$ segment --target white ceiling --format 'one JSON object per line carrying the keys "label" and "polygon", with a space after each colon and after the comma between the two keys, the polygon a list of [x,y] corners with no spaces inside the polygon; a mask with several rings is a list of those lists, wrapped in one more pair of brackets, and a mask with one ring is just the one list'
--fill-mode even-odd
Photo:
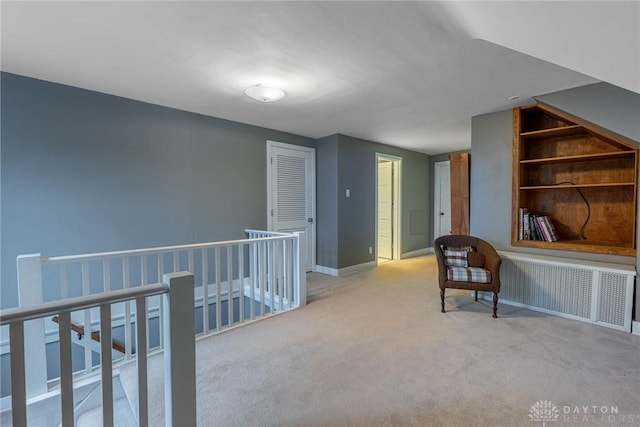
{"label": "white ceiling", "polygon": [[[13,73],[316,138],[339,133],[434,154],[470,148],[471,117],[529,102],[533,96],[602,81],[640,93],[640,2],[576,2],[346,2],[162,2],[1,2],[1,70]],[[281,87],[288,95],[277,103],[261,104],[244,96],[244,88],[259,83]],[[522,97],[516,102],[506,100],[514,94]]]}

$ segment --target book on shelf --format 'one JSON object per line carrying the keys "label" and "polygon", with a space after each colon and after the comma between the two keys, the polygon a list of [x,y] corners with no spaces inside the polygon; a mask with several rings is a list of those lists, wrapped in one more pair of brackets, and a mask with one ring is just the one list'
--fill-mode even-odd
{"label": "book on shelf", "polygon": [[536,236],[535,240],[544,241],[546,240],[537,215],[533,215],[532,218],[532,224],[535,231]]}
{"label": "book on shelf", "polygon": [[541,241],[554,242],[559,240],[558,234],[553,222],[548,215],[539,215],[529,212],[527,208],[519,208],[519,230],[518,237],[522,240],[536,240]]}
{"label": "book on shelf", "polygon": [[552,241],[549,233],[544,222],[543,217],[537,215],[536,219],[539,229],[541,233],[544,241],[550,242]]}
{"label": "book on shelf", "polygon": [[553,223],[549,217],[550,216],[542,216],[541,218],[547,232],[551,241],[553,242],[558,241],[558,237],[557,232]]}
{"label": "book on shelf", "polygon": [[525,233],[525,224],[527,224],[527,228],[528,228],[528,224],[525,220],[525,215],[527,214],[528,210],[527,208],[519,208],[518,229],[518,239],[521,240],[526,240]]}

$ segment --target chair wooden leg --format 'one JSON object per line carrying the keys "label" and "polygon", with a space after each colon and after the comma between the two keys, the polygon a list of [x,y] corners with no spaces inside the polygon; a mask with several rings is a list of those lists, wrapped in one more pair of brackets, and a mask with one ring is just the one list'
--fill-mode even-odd
{"label": "chair wooden leg", "polygon": [[493,299],[493,318],[497,318],[497,308],[498,298],[498,294],[494,292]]}
{"label": "chair wooden leg", "polygon": [[478,290],[475,290],[475,300],[477,303],[478,299]]}
{"label": "chair wooden leg", "polygon": [[445,289],[443,288],[440,289],[441,303],[441,312],[444,313],[445,313],[445,293]]}

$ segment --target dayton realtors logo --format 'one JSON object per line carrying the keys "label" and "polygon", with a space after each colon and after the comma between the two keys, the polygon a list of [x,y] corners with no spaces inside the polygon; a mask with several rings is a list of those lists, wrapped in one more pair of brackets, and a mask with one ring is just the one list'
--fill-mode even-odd
{"label": "dayton realtors logo", "polygon": [[571,406],[565,405],[559,408],[553,401],[540,400],[530,407],[528,418],[534,422],[542,422],[542,426],[545,427],[547,422],[554,422],[561,421],[561,424],[594,424],[598,425],[617,424],[640,424],[640,415],[625,414],[621,414],[617,406],[587,405],[579,405]]}
{"label": "dayton realtors logo", "polygon": [[549,401],[538,401],[533,405],[531,406],[529,416],[530,420],[533,421],[542,422],[542,426],[545,427],[546,422],[553,422],[558,421],[560,415],[557,406],[553,402]]}

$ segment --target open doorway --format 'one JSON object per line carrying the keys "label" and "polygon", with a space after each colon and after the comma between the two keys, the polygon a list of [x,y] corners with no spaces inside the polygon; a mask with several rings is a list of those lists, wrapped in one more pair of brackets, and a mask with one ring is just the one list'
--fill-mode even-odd
{"label": "open doorway", "polygon": [[376,154],[376,258],[378,263],[396,259],[400,259],[401,219],[400,212],[401,200],[400,183],[402,158],[379,153]]}

